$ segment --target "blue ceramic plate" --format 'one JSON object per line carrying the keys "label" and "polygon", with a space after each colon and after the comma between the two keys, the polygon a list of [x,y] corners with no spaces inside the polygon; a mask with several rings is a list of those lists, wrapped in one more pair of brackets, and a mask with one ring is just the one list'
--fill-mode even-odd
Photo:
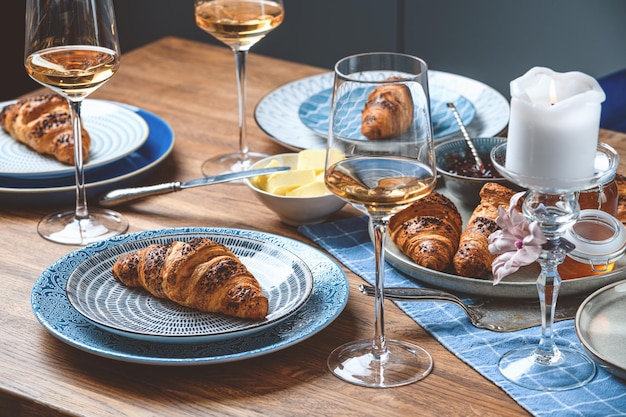
{"label": "blue ceramic plate", "polygon": [[[430,90],[431,102],[431,116],[433,127],[433,134],[436,139],[445,138],[461,130],[452,112],[447,106],[447,102],[453,102],[465,126],[469,126],[476,114],[475,108],[469,100],[457,93],[441,88],[436,88]],[[300,105],[298,114],[303,124],[319,135],[327,138],[332,89],[328,88],[311,96]],[[355,100],[363,104],[350,108],[353,114],[349,113],[345,115],[347,119],[355,120],[359,123],[352,125],[350,132],[343,132],[343,136],[355,139],[365,139],[360,130],[361,113],[371,89],[362,88],[359,94],[352,92],[350,96],[356,96]]]}
{"label": "blue ceramic plate", "polygon": [[[333,72],[327,72],[296,80],[283,85],[265,95],[257,104],[254,111],[255,120],[259,127],[276,142],[290,150],[297,151],[304,149],[324,149],[326,145],[326,135],[322,136],[304,125],[298,114],[301,104],[312,96],[322,91],[332,88],[333,82]],[[450,73],[433,70],[429,70],[429,88],[433,91],[439,89],[444,89],[463,97],[471,103],[475,110],[475,118],[467,128],[470,135],[474,137],[489,137],[498,136],[506,127],[508,123],[510,108],[508,100],[500,93],[492,87],[467,77]],[[441,142],[447,138],[437,139]],[[460,132],[451,136],[458,136]]]}
{"label": "blue ceramic plate", "polygon": [[[161,236],[135,240],[109,248],[91,256],[78,266],[70,276],[67,285],[67,296],[72,306],[95,324],[120,335],[141,340],[171,343],[196,343],[214,341],[223,338],[243,335],[277,323],[300,308],[311,294],[313,282],[312,274],[304,262],[291,252],[268,242],[223,233],[209,234],[203,233],[198,235],[186,234]],[[125,287],[112,274],[113,265],[121,255],[138,251],[152,244],[168,244],[174,241],[185,241],[195,237],[204,237],[226,246],[237,256],[258,281],[269,302],[269,312],[263,320],[246,320],[230,316],[202,312],[198,310],[184,307],[170,301],[155,297],[143,289]]]}
{"label": "blue ceramic plate", "polygon": [[[126,156],[138,149],[148,139],[149,127],[145,120],[138,114],[127,107],[113,102],[100,100],[88,99],[83,104],[81,113],[85,129],[89,132],[91,139],[91,144],[89,152],[85,160],[84,168],[87,172],[94,167],[103,166]],[[74,178],[74,167],[60,162],[51,156],[42,155],[23,144],[10,137],[7,133],[0,129],[0,175],[18,178],[25,178],[44,179],[63,176],[67,178]],[[15,101],[0,103],[1,108]]]}
{"label": "blue ceramic plate", "polygon": [[[340,266],[319,250],[296,240],[272,234],[247,230],[219,228],[201,228],[195,227],[145,231],[116,237],[78,249],[61,258],[45,270],[37,279],[31,294],[31,303],[35,316],[52,335],[71,346],[96,355],[122,361],[158,365],[202,365],[229,362],[252,358],[281,350],[298,343],[321,331],[337,318],[347,303],[349,292],[348,280]],[[66,295],[67,281],[74,270],[85,260],[111,248],[141,239],[156,239],[166,236],[193,236],[218,233],[239,236],[268,242],[297,254],[313,273],[313,289],[311,295],[301,308],[279,323],[254,333],[205,343],[159,343],[128,338],[105,330],[93,324],[72,307]]]}
{"label": "blue ceramic plate", "polygon": [[[174,134],[169,125],[162,119],[154,114],[138,108],[126,106],[140,116],[147,123],[149,130],[148,138],[140,148],[123,158],[104,166],[94,167],[85,173],[87,193],[89,198],[95,198],[100,194],[114,188],[131,185],[145,177],[170,154],[174,145]],[[0,203],[7,205],[73,205],[75,201],[75,185],[73,176],[69,177],[35,179],[0,176]]]}

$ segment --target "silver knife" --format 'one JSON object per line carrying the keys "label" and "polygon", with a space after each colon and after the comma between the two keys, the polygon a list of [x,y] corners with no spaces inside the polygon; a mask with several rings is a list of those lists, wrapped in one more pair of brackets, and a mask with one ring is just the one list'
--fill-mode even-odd
{"label": "silver knife", "polygon": [[147,186],[136,187],[112,190],[101,196],[99,200],[99,204],[104,207],[109,207],[124,203],[141,198],[173,192],[179,191],[184,189],[232,181],[277,172],[290,170],[290,166],[279,166],[249,170],[245,171],[228,173],[205,177],[192,180],[185,182],[172,182]]}

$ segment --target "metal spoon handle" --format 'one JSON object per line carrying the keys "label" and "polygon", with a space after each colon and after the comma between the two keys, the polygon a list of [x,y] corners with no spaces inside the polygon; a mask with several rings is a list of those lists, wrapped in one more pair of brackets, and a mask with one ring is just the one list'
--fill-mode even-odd
{"label": "metal spoon handle", "polygon": [[484,165],[475,147],[455,106],[453,102],[448,102],[447,105],[451,110],[456,120],[467,143],[471,151],[477,165],[482,168]]}

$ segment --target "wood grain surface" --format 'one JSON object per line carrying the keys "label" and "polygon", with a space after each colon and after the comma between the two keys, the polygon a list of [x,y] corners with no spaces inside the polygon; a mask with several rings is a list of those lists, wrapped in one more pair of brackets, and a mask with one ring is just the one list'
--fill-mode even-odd
{"label": "wood grain surface", "polygon": [[[41,326],[32,312],[29,295],[41,271],[76,247],[53,244],[37,236],[37,223],[50,207],[0,207],[0,295],[0,415],[67,416],[308,416],[312,415],[339,416],[524,416],[529,414],[501,390],[450,353],[391,303],[386,303],[386,332],[389,337],[409,340],[424,347],[434,356],[434,370],[426,379],[408,386],[381,390],[358,387],[339,380],[327,370],[326,359],[331,350],[346,341],[373,336],[373,301],[357,292],[362,279],[348,271],[351,292],[346,309],[329,327],[296,345],[268,355],[231,363],[188,367],[150,366],[117,361],[83,352],[56,339]],[[158,115],[172,126],[176,140],[173,153],[145,183],[191,179],[199,176],[202,162],[211,155],[237,149],[237,101],[234,62],[231,50],[176,38],[165,38],[124,55],[120,70],[112,80],[91,96],[135,105]],[[312,244],[262,206],[244,185],[222,184],[147,199],[118,208],[130,221],[130,231],[185,226],[202,226],[243,228],[280,234]],[[251,150],[273,154],[287,151],[262,132],[254,122],[252,107],[266,94],[284,83],[328,70],[268,58],[250,53],[248,65],[248,129]],[[601,139],[624,152],[626,135],[603,131]],[[332,218],[337,219],[358,215],[357,211],[347,206]]]}

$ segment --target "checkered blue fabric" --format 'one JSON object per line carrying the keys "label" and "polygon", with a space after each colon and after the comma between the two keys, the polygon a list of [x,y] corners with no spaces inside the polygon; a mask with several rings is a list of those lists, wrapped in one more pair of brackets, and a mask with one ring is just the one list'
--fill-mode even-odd
{"label": "checkered blue fabric", "polygon": [[[524,408],[535,416],[569,416],[592,417],[626,416],[626,382],[615,377],[600,368],[594,379],[584,387],[566,391],[543,392],[526,389],[507,381],[497,369],[498,360],[507,351],[525,344],[537,345],[540,335],[540,326],[513,332],[501,333],[475,328],[459,307],[449,303],[439,302],[397,302],[400,308],[451,352],[502,389]],[[374,258],[373,247],[369,236],[367,217],[358,217],[329,223],[299,227],[299,232],[318,244],[348,268],[374,286]],[[554,330],[558,345],[569,345],[577,349],[582,350],[574,328],[573,319],[555,323]],[[385,287],[421,287],[420,283],[387,265],[385,273]],[[472,298],[465,298],[465,302],[472,303]]]}

